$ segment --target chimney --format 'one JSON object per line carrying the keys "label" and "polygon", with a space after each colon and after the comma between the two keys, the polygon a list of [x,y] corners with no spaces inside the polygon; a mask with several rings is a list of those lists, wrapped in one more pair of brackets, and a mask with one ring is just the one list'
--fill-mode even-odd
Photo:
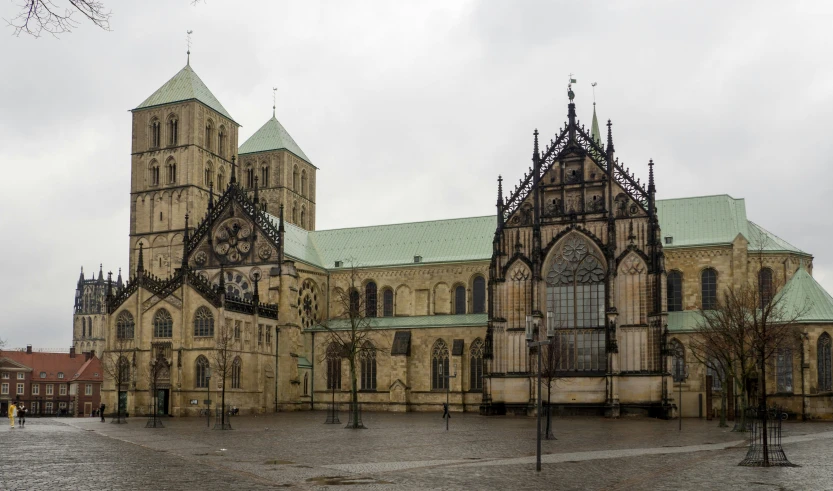
{"label": "chimney", "polygon": [[26,349],[26,353],[28,354],[32,354],[32,345],[30,344],[28,344]]}
{"label": "chimney", "polygon": [[69,353],[70,358],[75,358],[75,347],[71,345]]}
{"label": "chimney", "polygon": [[92,351],[89,351],[84,353],[85,355],[85,361],[89,361],[91,359],[92,355]]}

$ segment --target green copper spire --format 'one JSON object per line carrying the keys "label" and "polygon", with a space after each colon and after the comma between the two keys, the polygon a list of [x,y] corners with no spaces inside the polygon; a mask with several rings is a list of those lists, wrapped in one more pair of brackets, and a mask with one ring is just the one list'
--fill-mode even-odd
{"label": "green copper spire", "polygon": [[602,145],[599,126],[596,113],[595,102],[593,104],[593,113],[591,129],[591,138],[601,146]]}

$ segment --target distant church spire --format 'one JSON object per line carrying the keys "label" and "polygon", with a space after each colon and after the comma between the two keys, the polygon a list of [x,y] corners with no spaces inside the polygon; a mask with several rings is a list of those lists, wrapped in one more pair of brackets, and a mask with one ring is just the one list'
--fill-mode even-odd
{"label": "distant church spire", "polygon": [[601,136],[597,117],[596,112],[595,88],[598,83],[594,82],[590,85],[593,87],[593,114],[591,128],[591,138],[600,146],[602,146]]}
{"label": "distant church spire", "polygon": [[193,30],[188,30],[187,33],[187,65],[190,66],[190,55],[191,39],[191,35],[193,32]]}

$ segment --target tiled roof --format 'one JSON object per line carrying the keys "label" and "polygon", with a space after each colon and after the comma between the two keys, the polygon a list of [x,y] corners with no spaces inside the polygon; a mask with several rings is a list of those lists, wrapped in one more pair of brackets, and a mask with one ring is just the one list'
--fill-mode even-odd
{"label": "tiled roof", "polygon": [[[484,313],[482,314],[442,315],[410,316],[390,317],[380,317],[369,319],[369,323],[368,327],[371,329],[402,329],[425,328],[456,327],[486,327],[488,320],[488,314]],[[329,327],[334,330],[341,330],[348,329],[350,324],[348,319],[335,319],[330,321]],[[311,330],[324,330],[323,326],[316,326]]]}
{"label": "tiled roof", "polygon": [[[24,351],[3,351],[0,355],[0,357],[5,357],[32,368],[32,380],[46,382],[69,383],[74,376],[85,363],[85,356],[82,354],[77,354],[72,358],[69,353],[58,353],[38,352],[28,353]],[[40,377],[40,372],[45,372],[47,377],[43,378]],[[64,373],[63,379],[58,377],[58,373]]]}
{"label": "tiled roof", "polygon": [[93,356],[81,366],[71,379],[74,381],[102,381],[103,377],[101,362],[97,357]]}
{"label": "tiled roof", "polygon": [[[421,256],[421,263],[436,263],[470,261],[485,261],[490,259],[492,250],[491,244],[496,224],[495,216],[478,217],[317,231],[307,231],[289,223],[285,224],[285,251],[287,255],[304,262],[328,269],[341,269],[335,267],[335,261],[343,261],[341,268],[350,268],[353,263],[358,267],[372,267],[414,265],[414,256]],[[272,215],[272,219],[277,226],[278,219]]]}
{"label": "tiled roof", "polygon": [[833,298],[803,267],[798,270],[778,294],[786,308],[785,317],[788,319],[798,315],[798,320],[803,323],[833,322]]}
{"label": "tiled roof", "polygon": [[[744,236],[749,243],[749,251],[756,250],[762,245],[765,252],[792,252],[802,254],[808,254],[747,219],[744,199],[736,199],[726,195],[710,196],[661,200],[656,203],[664,247],[668,249],[683,247],[731,244],[739,234]],[[666,237],[672,237],[672,244],[665,243]]]}
{"label": "tiled roof", "polygon": [[229,119],[234,121],[222,105],[188,64],[137,107],[133,110],[142,109],[172,103],[190,100],[197,100]]}
{"label": "tiled roof", "polygon": [[275,150],[285,149],[307,162],[312,163],[290,135],[277,119],[273,116],[259,129],[241,145],[238,150],[238,155],[250,154]]}

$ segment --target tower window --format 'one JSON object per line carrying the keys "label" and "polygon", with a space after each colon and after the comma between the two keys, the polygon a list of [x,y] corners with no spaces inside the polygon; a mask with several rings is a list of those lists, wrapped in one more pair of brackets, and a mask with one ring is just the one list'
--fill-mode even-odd
{"label": "tower window", "polygon": [[218,134],[218,147],[217,151],[218,155],[223,156],[224,156],[224,150],[226,137],[224,128],[221,126],[219,131]]}
{"label": "tower window", "polygon": [[169,146],[173,146],[177,145],[178,141],[178,123],[177,118],[173,117],[168,121],[169,142]]}
{"label": "tower window", "polygon": [[161,125],[158,120],[154,120],[151,124],[151,148],[158,148],[161,144]]}
{"label": "tower window", "polygon": [[264,187],[268,187],[269,185],[269,167],[265,165],[261,167],[261,186]]}

